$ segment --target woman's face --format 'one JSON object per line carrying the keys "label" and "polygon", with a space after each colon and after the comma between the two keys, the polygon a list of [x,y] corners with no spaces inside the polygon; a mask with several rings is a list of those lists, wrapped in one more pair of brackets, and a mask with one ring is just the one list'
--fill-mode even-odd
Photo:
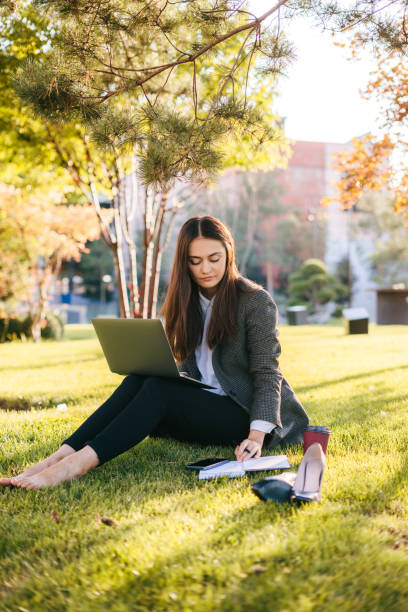
{"label": "woman's face", "polygon": [[216,293],[217,287],[223,277],[225,272],[227,259],[226,250],[222,242],[214,239],[198,237],[191,241],[188,252],[188,265],[192,277],[206,297],[210,298]]}

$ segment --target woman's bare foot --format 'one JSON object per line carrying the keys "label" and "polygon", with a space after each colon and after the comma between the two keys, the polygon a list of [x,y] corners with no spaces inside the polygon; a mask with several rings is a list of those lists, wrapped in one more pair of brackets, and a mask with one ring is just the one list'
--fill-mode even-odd
{"label": "woman's bare foot", "polygon": [[65,481],[73,478],[77,478],[85,474],[91,469],[99,464],[99,460],[97,454],[91,447],[87,445],[82,449],[68,456],[51,466],[34,475],[22,477],[17,486],[27,489],[37,489],[51,486],[55,486]]}
{"label": "woman's bare foot", "polygon": [[29,468],[17,476],[8,478],[0,478],[0,485],[7,485],[20,486],[21,481],[23,477],[32,476],[53,465],[71,454],[75,453],[75,450],[70,446],[64,443],[57,451],[42,461]]}

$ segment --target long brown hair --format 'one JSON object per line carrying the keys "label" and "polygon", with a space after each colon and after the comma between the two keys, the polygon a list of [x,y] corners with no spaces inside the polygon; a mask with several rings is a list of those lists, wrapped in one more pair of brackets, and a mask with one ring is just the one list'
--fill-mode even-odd
{"label": "long brown hair", "polygon": [[240,276],[235,262],[234,243],[231,233],[223,223],[214,217],[210,216],[192,217],[185,222],[180,231],[167,295],[161,311],[165,319],[166,334],[177,361],[182,361],[193,352],[202,340],[203,328],[203,322],[199,298],[198,286],[192,279],[188,265],[189,244],[197,237],[202,237],[220,241],[224,246],[226,253],[226,267],[224,275],[217,288],[212,309],[212,315],[207,334],[207,342],[210,349],[228,340],[235,334],[235,317],[237,309],[239,296],[238,280]]}

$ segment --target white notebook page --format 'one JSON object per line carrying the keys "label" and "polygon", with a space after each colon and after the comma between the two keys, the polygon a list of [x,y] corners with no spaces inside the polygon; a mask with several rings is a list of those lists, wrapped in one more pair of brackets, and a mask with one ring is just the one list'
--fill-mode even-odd
{"label": "white notebook page", "polygon": [[246,461],[241,462],[237,461],[231,461],[217,467],[199,471],[199,479],[201,480],[215,478],[225,475],[229,477],[238,477],[243,476],[245,472],[278,469],[283,469],[290,468],[291,466],[286,455],[279,455],[275,456],[269,456],[261,457],[256,459],[252,458]]}

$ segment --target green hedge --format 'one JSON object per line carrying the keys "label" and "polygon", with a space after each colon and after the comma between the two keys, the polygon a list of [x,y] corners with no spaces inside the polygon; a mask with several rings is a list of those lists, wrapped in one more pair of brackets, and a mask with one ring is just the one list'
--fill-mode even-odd
{"label": "green hedge", "polygon": [[[9,342],[15,340],[19,340],[32,337],[31,330],[32,319],[30,315],[11,314],[10,316],[0,315],[0,343]],[[64,324],[60,317],[50,312],[46,314],[42,323],[41,334],[41,338],[48,339],[60,340],[64,332]]]}

